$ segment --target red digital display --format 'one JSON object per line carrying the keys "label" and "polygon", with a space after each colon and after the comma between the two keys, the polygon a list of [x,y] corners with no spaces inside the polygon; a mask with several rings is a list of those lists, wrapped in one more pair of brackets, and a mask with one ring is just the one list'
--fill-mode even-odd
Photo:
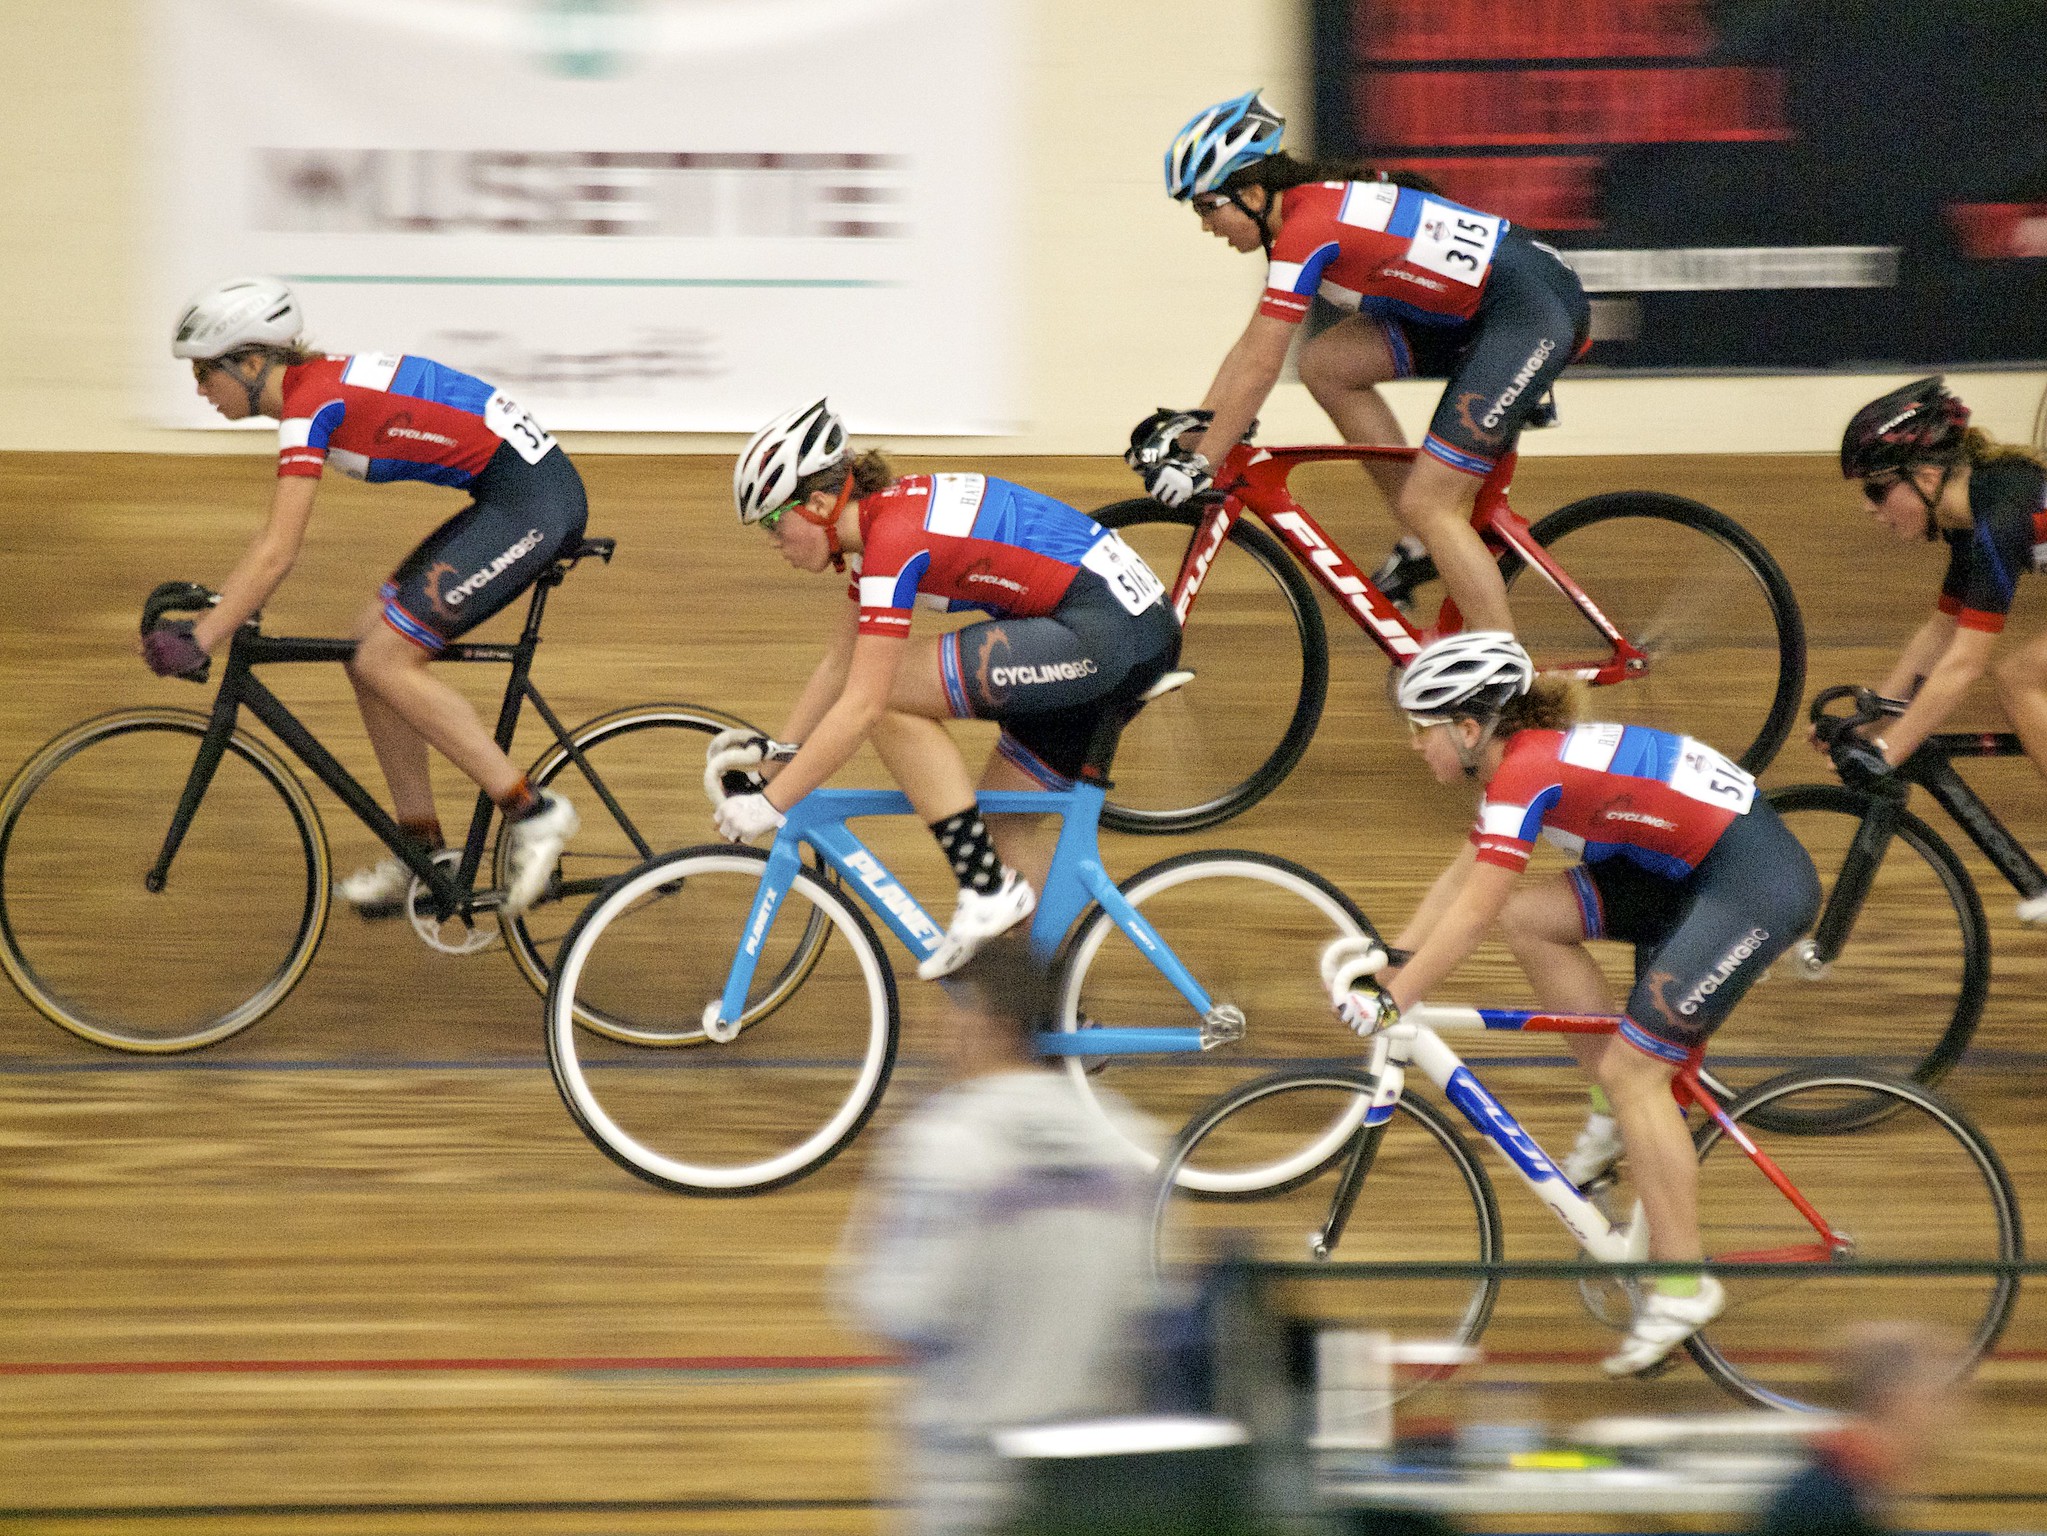
{"label": "red digital display", "polygon": [[1742,68],[1649,68],[1513,70],[1476,72],[1406,71],[1369,74],[1356,84],[1356,114],[1375,143],[1390,148],[1572,146],[1644,143],[1762,141],[1785,139],[1781,82],[1775,70]]}
{"label": "red digital display", "polygon": [[1373,62],[1437,62],[1502,59],[1675,58],[1702,54],[1712,41],[1696,0],[1357,0],[1355,24],[1362,59]]}

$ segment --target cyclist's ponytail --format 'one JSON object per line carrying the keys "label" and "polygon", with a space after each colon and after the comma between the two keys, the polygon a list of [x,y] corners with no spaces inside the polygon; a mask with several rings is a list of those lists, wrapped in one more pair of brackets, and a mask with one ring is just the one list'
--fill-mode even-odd
{"label": "cyclist's ponytail", "polygon": [[1442,188],[1426,176],[1410,171],[1380,171],[1355,162],[1325,161],[1301,161],[1282,150],[1253,162],[1230,176],[1218,190],[1227,192],[1258,185],[1274,195],[1305,184],[1335,181],[1383,181],[1440,195]]}
{"label": "cyclist's ponytail", "polygon": [[885,456],[877,450],[870,450],[849,460],[843,459],[798,481],[792,499],[801,500],[820,490],[836,495],[850,467],[854,478],[853,496],[858,500],[885,489],[899,477]]}
{"label": "cyclist's ponytail", "polygon": [[1981,429],[1971,426],[1965,430],[1961,450],[1962,458],[1973,466],[2017,462],[2028,463],[2047,470],[2047,457],[2027,444],[1997,442]]}
{"label": "cyclist's ponytail", "polygon": [[1496,739],[1503,739],[1521,730],[1565,730],[1578,722],[1585,696],[1585,685],[1579,680],[1557,674],[1537,675],[1527,693],[1508,700],[1497,715],[1494,731]]}

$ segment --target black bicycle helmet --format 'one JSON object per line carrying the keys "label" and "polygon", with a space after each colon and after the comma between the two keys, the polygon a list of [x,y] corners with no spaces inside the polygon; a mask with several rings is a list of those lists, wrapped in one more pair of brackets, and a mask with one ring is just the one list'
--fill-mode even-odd
{"label": "black bicycle helmet", "polygon": [[1952,462],[1959,457],[1971,411],[1945,387],[1942,379],[1937,376],[1916,381],[1870,402],[1855,413],[1842,436],[1840,459],[1843,478],[1853,480],[1905,469],[1918,462]]}

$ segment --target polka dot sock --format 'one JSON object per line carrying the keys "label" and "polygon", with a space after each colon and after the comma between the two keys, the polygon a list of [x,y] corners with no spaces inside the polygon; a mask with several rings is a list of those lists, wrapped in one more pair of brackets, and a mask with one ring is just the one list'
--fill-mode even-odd
{"label": "polka dot sock", "polygon": [[1000,887],[1004,868],[993,847],[987,828],[977,808],[970,808],[931,825],[931,830],[945,855],[961,888],[986,894]]}

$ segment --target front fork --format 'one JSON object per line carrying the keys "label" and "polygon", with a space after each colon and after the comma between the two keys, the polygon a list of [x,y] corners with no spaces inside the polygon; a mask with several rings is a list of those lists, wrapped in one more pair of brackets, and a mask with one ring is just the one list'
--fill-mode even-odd
{"label": "front fork", "polygon": [[231,656],[227,675],[214,701],[209,721],[157,858],[144,877],[145,888],[152,894],[160,894],[167,884],[169,869],[224,756],[238,719],[239,696],[231,686],[234,673]]}

